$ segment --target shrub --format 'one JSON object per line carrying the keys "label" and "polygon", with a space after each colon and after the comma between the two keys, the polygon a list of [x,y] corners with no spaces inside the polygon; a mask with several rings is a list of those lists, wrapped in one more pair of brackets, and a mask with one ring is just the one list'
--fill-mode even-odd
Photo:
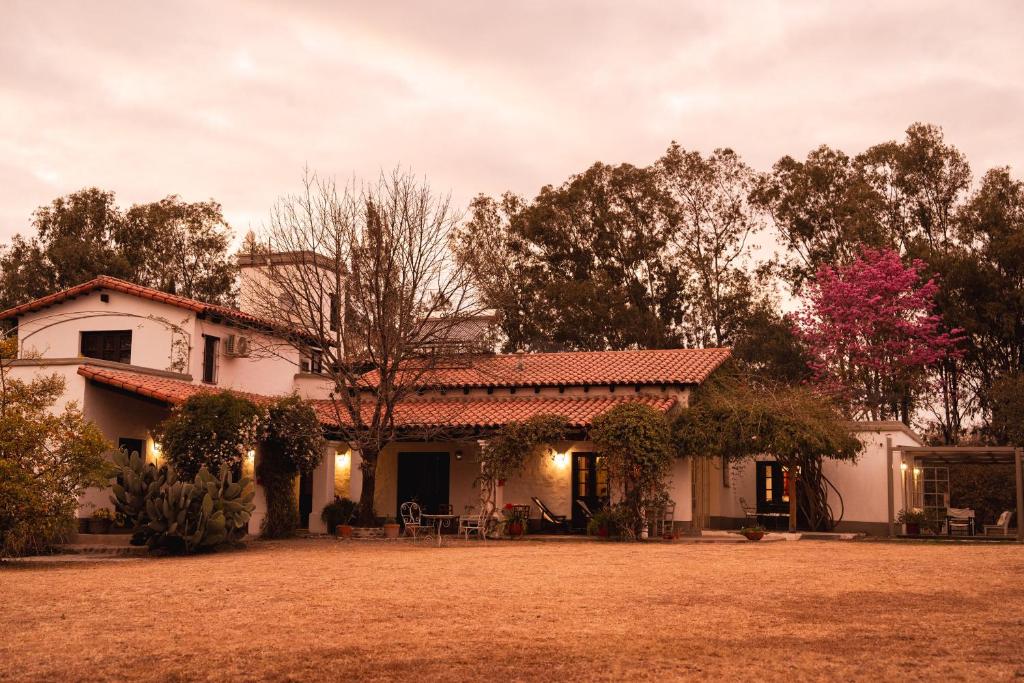
{"label": "shrub", "polygon": [[358,507],[356,502],[347,498],[335,497],[334,501],[325,506],[321,514],[321,518],[327,527],[330,533],[335,534],[338,525],[349,524],[353,518]]}
{"label": "shrub", "polygon": [[86,488],[105,483],[110,467],[103,454],[110,448],[100,430],[83,416],[73,402],[59,411],[52,410],[64,392],[65,382],[59,375],[42,376],[30,381],[17,380],[8,375],[10,359],[15,355],[15,339],[0,340],[0,557],[44,551],[72,531],[79,497]]}
{"label": "shrub", "polygon": [[645,508],[653,507],[665,489],[665,482],[674,456],[668,422],[663,414],[645,405],[637,403],[623,403],[596,418],[590,436],[603,457],[613,491],[617,491],[621,499],[620,522],[624,535],[638,536],[644,523]]}
{"label": "shrub", "polygon": [[325,446],[320,423],[315,411],[309,403],[294,394],[275,401],[267,410],[266,435],[256,467],[257,478],[266,493],[267,513],[260,533],[266,538],[281,538],[293,535],[298,525],[298,514],[294,485],[295,476],[301,472],[309,472],[317,466],[322,458]]}
{"label": "shrub", "polygon": [[145,462],[138,452],[127,453],[123,451],[117,451],[113,457],[114,463],[119,469],[112,487],[111,501],[124,525],[133,532],[132,545],[145,545],[148,535],[144,529],[149,521],[146,505],[147,500],[157,498],[166,481],[169,468],[166,466],[158,468],[155,464]]}
{"label": "shrub", "polygon": [[193,478],[203,466],[212,471],[219,471],[224,467],[235,467],[241,464],[248,450],[253,449],[262,437],[263,411],[249,400],[226,391],[219,393],[202,393],[192,396],[173,410],[171,416],[161,424],[157,431],[166,458],[173,465],[179,476]]}
{"label": "shrub", "polygon": [[597,511],[588,522],[587,530],[588,534],[604,538],[621,538],[628,527],[628,512],[622,505],[606,505],[605,507]]}

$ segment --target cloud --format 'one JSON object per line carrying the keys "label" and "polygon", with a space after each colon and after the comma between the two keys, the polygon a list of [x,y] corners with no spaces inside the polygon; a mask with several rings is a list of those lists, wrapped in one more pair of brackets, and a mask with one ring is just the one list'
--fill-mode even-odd
{"label": "cloud", "polygon": [[876,142],[900,137],[906,125],[919,119],[941,124],[979,172],[991,165],[1015,164],[1024,154],[1024,135],[1014,117],[1024,103],[1023,59],[1018,36],[1024,4],[987,2],[982,9],[955,2],[855,3],[842,2],[672,3],[567,2],[482,3],[432,3],[16,3],[5,8],[0,42],[0,239],[24,229],[34,208],[60,194],[94,185],[115,191],[123,203],[154,200],[174,192],[188,199],[218,199],[240,234],[264,217],[277,196],[296,188],[304,164],[327,174],[369,176],[399,163],[410,167],[463,204],[476,193],[510,190],[529,195],[598,161],[648,164],[673,140],[702,151],[730,145],[755,167],[767,168],[782,154],[802,155],[823,142],[856,152]]}

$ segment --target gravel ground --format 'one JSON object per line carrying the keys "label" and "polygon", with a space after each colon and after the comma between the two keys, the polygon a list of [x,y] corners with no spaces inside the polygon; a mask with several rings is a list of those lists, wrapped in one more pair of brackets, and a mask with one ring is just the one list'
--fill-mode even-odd
{"label": "gravel ground", "polygon": [[1001,680],[1024,679],[1024,546],[945,546],[922,544],[811,541],[765,544],[622,544],[566,542],[456,542],[439,549],[426,544],[310,539],[252,544],[247,549],[199,557],[68,563],[10,563],[0,568],[0,680],[384,680],[612,680],[702,678],[752,680]]}

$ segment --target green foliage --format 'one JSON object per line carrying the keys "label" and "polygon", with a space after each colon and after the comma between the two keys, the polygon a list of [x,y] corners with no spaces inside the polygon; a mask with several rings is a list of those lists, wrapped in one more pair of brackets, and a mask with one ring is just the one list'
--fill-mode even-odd
{"label": "green foliage", "polygon": [[923,510],[915,508],[911,509],[903,509],[898,512],[896,521],[901,524],[928,524],[928,517]]}
{"label": "green foliage", "polygon": [[335,534],[338,525],[349,524],[354,517],[357,509],[357,503],[346,497],[335,497],[334,501],[325,506],[321,514],[321,518],[327,527],[329,532]]}
{"label": "green foliage", "polygon": [[1015,491],[1015,475],[1011,464],[998,465],[988,464],[954,464],[949,466],[950,496],[950,503],[952,507],[975,509],[977,524],[994,524],[999,514],[1006,510],[1016,510]]}
{"label": "green foliage", "polygon": [[94,509],[91,515],[91,519],[96,520],[104,520],[112,522],[115,518],[114,512],[108,508],[104,507]]}
{"label": "green foliage", "polygon": [[310,403],[293,394],[279,399],[270,405],[267,411],[267,417],[264,450],[272,452],[280,459],[282,465],[293,473],[310,472],[319,464],[322,459],[326,443],[323,437],[323,428],[314,409]]}
{"label": "green foliage", "polygon": [[48,205],[39,207],[33,216],[34,237],[15,236],[9,247],[0,251],[0,310],[80,283],[102,274],[119,277],[164,291],[215,303],[231,304],[233,297],[235,266],[230,252],[231,233],[216,202],[185,202],[173,195],[157,202],[135,205],[125,212],[118,207],[113,193],[93,188],[87,188],[66,196],[56,198]]}
{"label": "green foliage", "polygon": [[588,521],[587,530],[589,535],[610,539],[622,539],[626,537],[634,538],[632,522],[634,515],[624,504],[607,505],[594,513],[592,518]]}
{"label": "green foliage", "polygon": [[494,437],[490,439],[480,455],[481,474],[478,481],[483,484],[486,499],[494,501],[497,483],[521,473],[529,457],[536,454],[545,446],[565,439],[567,428],[566,418],[558,415],[538,415],[522,422],[509,422],[498,430]]}
{"label": "green foliage", "polygon": [[169,418],[158,427],[158,438],[167,459],[183,477],[194,477],[202,467],[218,471],[224,467],[233,467],[241,464],[249,450],[255,448],[262,437],[263,411],[252,402],[225,390],[219,393],[198,393],[174,408]]}
{"label": "green foliage", "polygon": [[602,465],[607,469],[612,490],[617,490],[621,496],[624,531],[638,536],[644,523],[644,510],[661,497],[674,455],[669,424],[664,414],[640,403],[623,403],[594,419],[590,435],[603,459]]}
{"label": "green foliage", "polygon": [[689,407],[677,416],[672,429],[675,446],[680,456],[724,458],[733,461],[763,455],[773,456],[791,471],[801,473],[798,479],[798,505],[813,530],[831,530],[835,523],[826,490],[828,483],[821,472],[821,459],[854,461],[863,447],[850,431],[848,423],[831,403],[802,386],[771,385],[736,374],[722,373],[714,377],[695,393]]}
{"label": "green foliage", "polygon": [[83,416],[74,403],[69,403],[61,411],[52,411],[53,407],[64,392],[64,380],[58,375],[40,376],[30,381],[16,380],[9,375],[9,360],[13,355],[15,340],[0,341],[0,555],[14,555],[45,550],[67,532],[78,505],[79,496],[89,487],[104,484],[111,469],[103,454],[110,448],[100,430]]}
{"label": "green foliage", "polygon": [[992,411],[991,432],[997,443],[1008,445],[1024,445],[1024,375],[1007,375],[994,382],[990,396]]}
{"label": "green foliage", "polygon": [[266,434],[256,466],[256,475],[266,494],[267,514],[263,522],[262,535],[268,538],[281,538],[293,535],[299,523],[294,484],[295,478],[300,472],[310,472],[318,465],[323,456],[325,444],[322,434],[322,427],[312,406],[295,395],[279,398],[267,410]]}
{"label": "green foliage", "polygon": [[139,454],[119,452],[114,457],[119,469],[113,487],[111,501],[133,531],[132,544],[147,545],[152,549],[173,554],[184,554],[211,549],[220,545],[238,541],[246,535],[250,518],[255,506],[253,502],[255,494],[251,479],[243,478],[234,483],[228,467],[223,468],[219,476],[213,475],[203,466],[192,481],[180,480],[173,465],[167,464],[157,467],[151,463],[144,463]]}

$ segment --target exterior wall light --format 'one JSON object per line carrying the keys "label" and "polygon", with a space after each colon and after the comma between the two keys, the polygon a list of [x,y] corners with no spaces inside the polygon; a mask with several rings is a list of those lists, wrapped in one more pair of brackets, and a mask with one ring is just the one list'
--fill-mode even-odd
{"label": "exterior wall light", "polygon": [[349,452],[336,452],[335,458],[335,462],[336,468],[343,469],[350,467],[351,460],[351,456]]}
{"label": "exterior wall light", "polygon": [[906,472],[908,468],[908,464],[906,463],[901,463],[900,467],[901,469],[904,473]]}
{"label": "exterior wall light", "polygon": [[250,463],[254,463],[255,457],[255,449],[251,449],[247,451],[246,457],[248,462]]}
{"label": "exterior wall light", "polygon": [[565,452],[556,452],[553,457],[554,463],[556,467],[560,468],[564,468],[568,466],[570,461],[569,458],[569,453]]}

